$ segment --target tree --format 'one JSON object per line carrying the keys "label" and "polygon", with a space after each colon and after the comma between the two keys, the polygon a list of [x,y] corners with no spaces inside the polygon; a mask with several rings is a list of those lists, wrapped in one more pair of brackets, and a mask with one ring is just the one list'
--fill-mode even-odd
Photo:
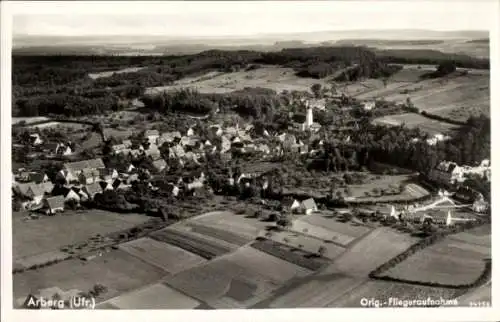
{"label": "tree", "polygon": [[290,227],[292,223],[290,219],[288,216],[282,216],[282,218],[281,218],[276,222],[277,226],[283,229],[289,228]]}
{"label": "tree", "polygon": [[316,83],[311,86],[311,90],[317,99],[318,98],[319,98],[321,94],[321,90],[322,88],[321,84],[317,83]]}
{"label": "tree", "polygon": [[320,257],[324,256],[324,253],[325,255],[327,249],[322,244],[319,248],[317,253],[318,257]]}

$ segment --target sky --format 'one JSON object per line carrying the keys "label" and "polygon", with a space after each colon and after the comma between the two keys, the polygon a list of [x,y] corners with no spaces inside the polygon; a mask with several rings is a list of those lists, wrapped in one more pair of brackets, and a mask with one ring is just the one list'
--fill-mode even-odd
{"label": "sky", "polygon": [[126,35],[199,36],[247,36],[252,35],[342,30],[418,29],[439,30],[489,30],[494,22],[495,0],[474,0],[466,1],[444,0],[380,1],[366,0],[364,1],[270,1],[248,2],[244,1],[222,2],[120,2],[96,2],[82,3],[74,2],[34,3],[12,2],[13,24],[13,35],[77,36]]}

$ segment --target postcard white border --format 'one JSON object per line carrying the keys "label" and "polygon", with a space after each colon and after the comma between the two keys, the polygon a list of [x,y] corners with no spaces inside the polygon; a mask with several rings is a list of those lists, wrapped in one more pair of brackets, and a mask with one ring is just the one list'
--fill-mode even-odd
{"label": "postcard white border", "polygon": [[[87,2],[65,1],[43,1],[29,2],[18,1],[14,2],[1,2],[1,119],[1,206],[1,287],[2,321],[103,321],[120,320],[141,321],[192,321],[264,321],[355,321],[366,320],[387,322],[392,321],[494,321],[500,318],[499,310],[500,298],[498,285],[493,282],[493,308],[390,309],[306,309],[238,310],[200,310],[142,311],[138,310],[104,311],[44,311],[12,310],[12,236],[10,188],[11,182],[11,61],[12,14],[17,13],[43,14],[56,13],[64,14],[79,13],[95,14],[99,13],[126,14],[151,13],[151,5],[156,5],[171,13],[189,6],[191,10],[221,13],[227,11],[228,7],[244,10],[255,6],[256,2],[240,1],[236,2],[176,2],[160,3],[156,1],[93,1]],[[500,161],[496,146],[496,138],[500,129],[494,126],[499,120],[499,94],[495,89],[500,89],[499,70],[499,3],[495,0],[478,0],[491,2],[491,15],[493,23],[490,30],[491,91],[492,145],[492,165]],[[298,3],[285,1],[268,1],[266,6],[277,6],[286,11],[289,5],[295,8],[305,5],[314,5],[310,1]],[[494,212],[497,207],[495,188],[500,185],[500,177],[493,168],[492,175],[492,200]],[[362,6],[376,5],[380,6],[403,3],[405,1],[363,1]],[[495,246],[500,239],[495,234],[499,227],[493,219],[492,246],[492,254],[496,253],[499,248]],[[498,276],[499,266],[493,263],[494,276]],[[326,1],[313,3],[319,6],[329,5]],[[455,5],[454,1],[449,0],[449,5]],[[155,9],[156,13],[163,9]]]}

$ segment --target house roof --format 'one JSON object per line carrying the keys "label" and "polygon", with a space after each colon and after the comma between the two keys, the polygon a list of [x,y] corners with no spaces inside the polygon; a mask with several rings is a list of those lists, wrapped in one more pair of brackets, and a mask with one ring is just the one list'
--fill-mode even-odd
{"label": "house roof", "polygon": [[48,205],[50,209],[64,208],[64,198],[62,195],[58,195],[58,196],[51,197],[46,199]]}
{"label": "house roof", "polygon": [[90,194],[101,193],[102,191],[102,189],[99,183],[98,182],[94,182],[94,183],[86,185],[85,187],[87,192]]}
{"label": "house roof", "polygon": [[131,146],[132,146],[132,144],[131,140],[125,140],[122,142],[122,146],[123,145],[127,148]]}
{"label": "house roof", "polygon": [[43,192],[51,193],[54,187],[54,185],[50,182],[47,182],[43,183],[39,184],[39,186],[45,191]]}
{"label": "house roof", "polygon": [[157,130],[146,130],[144,134],[145,137],[154,136],[159,136],[159,131]]}
{"label": "house roof", "polygon": [[96,158],[98,159],[93,159],[74,162],[64,164],[64,166],[67,170],[74,171],[81,171],[84,169],[89,168],[93,168],[97,169],[101,168],[105,168],[105,166],[101,158]]}
{"label": "house roof", "polygon": [[312,209],[317,208],[317,206],[313,198],[311,198],[304,200],[302,203],[303,208],[306,209]]}
{"label": "house roof", "polygon": [[152,162],[153,166],[158,170],[161,170],[167,166],[167,164],[165,160],[164,159],[160,159]]}
{"label": "house roof", "polygon": [[34,173],[30,173],[29,175],[29,179],[30,181],[39,182],[43,181],[46,175],[45,173],[41,173],[38,172]]}
{"label": "house roof", "polygon": [[44,195],[45,191],[41,185],[35,184],[37,185],[31,185],[33,186],[29,187],[29,191],[31,191],[32,192],[34,196],[40,196]]}

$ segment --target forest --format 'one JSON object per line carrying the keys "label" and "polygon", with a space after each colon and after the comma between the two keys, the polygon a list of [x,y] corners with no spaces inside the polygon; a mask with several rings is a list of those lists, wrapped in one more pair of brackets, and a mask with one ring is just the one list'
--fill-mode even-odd
{"label": "forest", "polygon": [[[209,50],[197,54],[174,56],[95,56],[91,55],[13,56],[12,84],[13,88],[13,116],[44,116],[48,114],[59,114],[71,117],[97,113],[103,113],[126,106],[120,103],[131,98],[140,97],[147,87],[168,85],[175,81],[188,76],[199,75],[211,71],[221,71],[226,72],[257,68],[261,65],[271,64],[293,68],[299,77],[321,78],[332,76],[338,81],[354,81],[360,78],[376,78],[389,76],[400,68],[394,63],[433,64],[437,65],[447,61],[453,62],[457,67],[478,68],[489,68],[489,60],[473,58],[463,55],[454,55],[431,51],[403,51],[399,50],[376,52],[365,47],[358,46],[290,48],[275,52]],[[122,73],[94,80],[89,77],[88,73],[116,70],[130,67],[145,67],[138,72]],[[65,105],[66,101],[73,103]]]}

